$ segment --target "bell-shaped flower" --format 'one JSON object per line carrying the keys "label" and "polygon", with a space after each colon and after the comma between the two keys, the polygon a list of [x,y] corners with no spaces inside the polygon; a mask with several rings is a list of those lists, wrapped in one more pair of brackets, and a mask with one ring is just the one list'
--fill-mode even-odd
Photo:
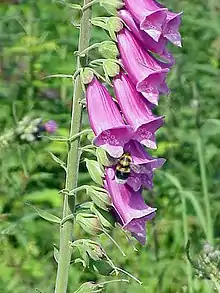
{"label": "bell-shaped flower", "polygon": [[142,187],[144,187],[150,190],[153,188],[153,181],[154,171],[159,168],[164,164],[166,160],[163,158],[156,158],[152,157],[147,153],[145,149],[140,143],[135,140],[130,140],[124,147],[124,151],[130,154],[132,161],[131,168],[131,172],[128,178],[127,183],[129,185],[136,191],[140,189]]}
{"label": "bell-shaped flower", "polygon": [[157,42],[151,38],[148,34],[139,28],[137,24],[128,10],[124,9],[123,9],[118,12],[119,16],[125,23],[137,40],[140,42],[144,49],[148,50],[159,55],[159,57],[168,62],[167,66],[170,67],[175,63],[174,57],[172,55],[167,49],[166,46],[168,42],[168,41],[165,37],[161,36]]}
{"label": "bell-shaped flower", "polygon": [[168,11],[167,16],[165,24],[163,31],[163,36],[175,45],[181,47],[181,36],[178,30],[181,23],[181,17],[182,13],[176,13]]}
{"label": "bell-shaped flower", "polygon": [[145,204],[144,200],[140,192],[141,191],[136,192],[129,186],[126,184],[118,184],[114,178],[114,168],[106,168],[105,188],[106,188],[110,195],[112,200],[112,204],[120,223],[124,229],[128,231],[143,245],[145,244],[146,240],[146,222],[152,219],[155,215],[156,209],[152,208]]}
{"label": "bell-shaped flower", "polygon": [[86,92],[86,96],[88,113],[90,124],[96,136],[94,140],[94,144],[101,147],[107,151],[112,157],[119,157],[123,154],[123,150],[124,144],[130,140],[133,134],[133,130],[131,126],[125,124],[125,123],[116,104],[113,100],[106,88],[94,77],[92,81],[88,86]]}
{"label": "bell-shaped flower", "polygon": [[132,34],[125,28],[118,33],[118,45],[122,62],[124,67],[132,81],[136,86],[136,90],[143,93],[143,94],[148,101],[154,104],[157,104],[159,97],[159,93],[168,93],[168,88],[165,82],[166,76],[169,71],[164,62],[158,61],[150,54],[144,50]]}
{"label": "bell-shaped flower", "polygon": [[158,7],[156,2],[152,0],[125,0],[125,5],[127,9],[131,14],[140,27],[140,29],[145,31],[150,37],[156,41],[158,41],[162,33],[164,24],[165,24],[166,16],[168,10],[169,9],[161,7],[163,8]]}
{"label": "bell-shaped flower", "polygon": [[158,117],[154,116],[152,112],[148,107],[142,95],[136,91],[135,87],[127,75],[121,73],[113,79],[113,83],[115,94],[121,110],[124,116],[127,123],[132,126],[135,131],[133,138],[143,144],[147,147],[155,149],[156,147],[155,136],[155,132],[163,125],[164,121],[162,116]]}
{"label": "bell-shaped flower", "polygon": [[[174,12],[168,10],[166,14],[166,19],[165,23],[163,27],[163,36],[175,45],[181,47],[181,36],[178,30],[181,23],[181,18],[182,12],[178,13],[174,13]],[[166,8],[165,6],[158,2],[154,0],[150,0],[153,1],[158,8],[162,9]],[[147,1],[149,0],[145,0]]]}

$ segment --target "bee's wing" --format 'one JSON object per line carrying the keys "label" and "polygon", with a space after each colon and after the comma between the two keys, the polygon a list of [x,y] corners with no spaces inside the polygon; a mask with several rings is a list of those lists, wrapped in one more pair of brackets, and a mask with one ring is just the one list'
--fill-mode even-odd
{"label": "bee's wing", "polygon": [[137,165],[132,163],[130,166],[132,170],[136,173],[142,173],[140,174],[147,173],[149,170],[143,165]]}

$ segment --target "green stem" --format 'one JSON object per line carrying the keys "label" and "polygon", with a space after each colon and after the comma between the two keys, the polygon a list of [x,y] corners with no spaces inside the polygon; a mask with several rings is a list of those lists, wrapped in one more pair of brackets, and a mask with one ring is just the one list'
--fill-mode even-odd
{"label": "green stem", "polygon": [[[182,212],[183,230],[185,246],[187,244],[189,235],[188,227],[187,212],[186,203],[186,199],[183,191],[181,187],[179,190],[182,206]],[[188,261],[187,263],[187,271],[188,285],[188,289],[189,293],[193,293],[192,275],[192,270],[191,265]]]}
{"label": "green stem", "polygon": [[200,135],[198,135],[197,142],[198,160],[199,158],[200,171],[202,187],[203,191],[204,201],[206,212],[207,225],[206,234],[207,239],[211,245],[212,243],[213,245],[213,229],[211,212],[211,208],[209,194],[208,190],[207,177],[205,164],[204,157],[203,143],[201,138]]}
{"label": "green stem", "polygon": [[86,11],[87,9],[91,8],[91,6],[99,2],[99,0],[93,0],[88,3],[83,5],[85,6],[82,7],[82,11]]}
{"label": "green stem", "polygon": [[[72,239],[73,221],[66,221],[60,228],[60,240],[59,259],[57,275],[56,282],[55,293],[66,293],[68,285],[68,279],[71,257],[71,251],[70,242]],[[79,159],[79,144],[80,136],[78,138],[70,142],[69,147],[67,163],[67,167],[66,182],[65,189],[70,190],[76,188],[78,179]],[[81,77],[77,76],[74,82],[73,97],[72,115],[71,122],[71,127],[69,137],[71,138],[80,132],[81,128],[82,109],[82,105],[80,102],[83,96],[83,91],[81,85],[80,78]],[[87,9],[87,10],[83,12],[81,20],[78,51],[80,52],[89,46],[90,36],[90,23],[91,9]],[[75,197],[65,194],[63,204],[63,219],[70,215],[74,213],[75,209]],[[88,58],[80,58],[78,55],[77,60],[77,70],[86,64]],[[89,4],[91,0],[84,0],[84,5]]]}

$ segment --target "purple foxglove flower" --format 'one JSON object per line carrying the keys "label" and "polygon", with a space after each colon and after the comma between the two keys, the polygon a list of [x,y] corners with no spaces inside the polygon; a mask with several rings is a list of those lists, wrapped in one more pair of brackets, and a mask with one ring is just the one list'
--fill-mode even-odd
{"label": "purple foxglove flower", "polygon": [[125,69],[129,75],[132,81],[136,86],[136,90],[143,93],[146,99],[150,102],[157,105],[160,92],[161,93],[167,93],[168,89],[165,81],[167,73],[169,69],[165,67],[164,63],[156,60],[153,56],[146,52],[139,44],[133,35],[126,29],[122,29],[118,34],[118,44],[121,58]]}
{"label": "purple foxglove flower", "polygon": [[51,133],[52,133],[56,132],[57,128],[57,124],[56,121],[52,120],[47,121],[44,125],[44,128],[46,132]]}
{"label": "purple foxglove flower", "polygon": [[181,36],[178,30],[181,23],[181,17],[182,13],[174,13],[169,11],[167,14],[166,22],[163,31],[163,36],[175,45],[181,47]]}
{"label": "purple foxglove flower", "polygon": [[156,53],[163,59],[167,62],[169,62],[168,67],[171,67],[175,62],[174,58],[172,55],[166,48],[168,41],[165,37],[161,36],[158,41],[158,42],[154,41],[147,33],[139,29],[138,25],[135,22],[132,16],[127,9],[123,9],[119,11],[119,17],[124,21],[135,37],[142,45],[144,49],[149,50],[155,53]]}
{"label": "purple foxglove flower", "polygon": [[128,176],[127,184],[131,186],[135,191],[140,190],[141,186],[146,187],[146,188],[151,190],[153,187],[153,174],[154,170],[159,168],[164,164],[166,160],[162,158],[154,158],[149,155],[145,150],[143,146],[138,142],[134,140],[130,140],[124,147],[124,151],[129,153],[130,154],[132,158],[131,173],[129,177]]}
{"label": "purple foxglove flower", "polygon": [[163,27],[165,23],[168,9],[166,8],[160,7],[159,8],[156,2],[152,0],[125,0],[125,5],[127,9],[131,14],[140,27],[140,29],[145,31],[153,40],[157,42],[159,39],[162,33]]}
{"label": "purple foxglove flower", "polygon": [[[163,36],[166,38],[175,45],[181,47],[181,36],[178,30],[181,23],[181,18],[182,12],[178,13],[175,13],[168,10],[167,14],[166,15],[166,19],[165,24],[163,28]],[[158,8],[165,8],[165,6],[154,0],[152,0]]]}
{"label": "purple foxglove flower", "polygon": [[108,191],[111,197],[113,207],[119,219],[120,223],[124,229],[130,231],[133,236],[143,245],[145,244],[146,240],[146,222],[154,217],[156,209],[152,208],[145,204],[140,192],[135,192],[131,187],[127,185],[118,184],[114,178],[114,172],[115,172],[113,168],[106,168],[106,174],[105,187]]}
{"label": "purple foxglove flower", "polygon": [[95,78],[93,78],[92,82],[88,85],[86,93],[87,104],[89,120],[92,128],[96,136],[94,140],[94,144],[101,147],[107,151],[112,157],[118,158],[123,154],[123,150],[124,144],[130,140],[133,134],[133,130],[131,126],[125,124],[123,119],[117,106],[113,100],[105,87]]}
{"label": "purple foxglove flower", "polygon": [[128,76],[122,73],[114,78],[113,83],[114,89],[119,105],[126,120],[129,125],[131,125],[135,132],[133,139],[135,139],[147,147],[155,149],[156,147],[155,136],[155,132],[164,124],[163,117],[157,117],[153,115],[151,111],[146,104],[142,95],[136,91],[135,87],[131,81],[130,81]]}

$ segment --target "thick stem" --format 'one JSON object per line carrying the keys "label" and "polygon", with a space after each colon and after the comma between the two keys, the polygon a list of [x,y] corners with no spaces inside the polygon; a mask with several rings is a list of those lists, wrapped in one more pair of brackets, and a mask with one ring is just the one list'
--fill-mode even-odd
{"label": "thick stem", "polygon": [[[67,291],[69,270],[71,257],[71,251],[70,242],[72,239],[73,221],[67,221],[60,227],[60,242],[59,259],[56,283],[55,293],[66,293]],[[71,141],[69,147],[67,163],[67,167],[66,182],[65,189],[70,190],[74,189],[77,185],[79,164],[79,144],[80,136],[76,139]],[[74,83],[73,98],[72,112],[71,127],[69,137],[73,137],[80,132],[81,128],[82,105],[80,102],[83,96],[83,92],[79,76],[77,76]],[[90,24],[91,8],[88,8],[83,14],[81,19],[81,23],[79,39],[79,44],[78,51],[80,52],[89,46],[90,34]],[[70,215],[74,213],[75,207],[75,196],[68,196],[67,193],[64,197],[63,206],[63,219]],[[77,70],[86,63],[86,57],[82,58],[81,59],[78,55],[77,60]],[[91,0],[84,0],[84,5],[90,4]]]}

